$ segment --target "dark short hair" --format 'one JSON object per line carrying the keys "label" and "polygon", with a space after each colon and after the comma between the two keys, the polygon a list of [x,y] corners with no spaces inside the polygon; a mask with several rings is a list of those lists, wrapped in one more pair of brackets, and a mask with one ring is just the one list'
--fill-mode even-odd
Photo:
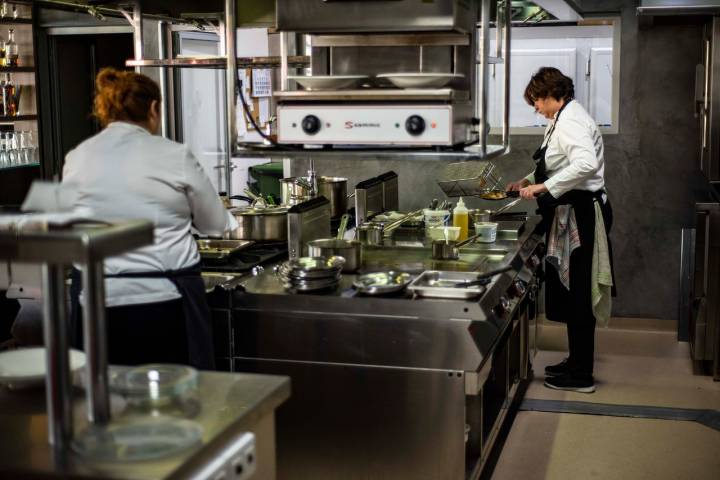
{"label": "dark short hair", "polygon": [[530,106],[534,105],[535,100],[552,97],[559,101],[562,100],[568,101],[574,98],[574,85],[572,79],[566,76],[559,70],[553,67],[542,67],[533,75],[525,90],[524,95],[525,100]]}

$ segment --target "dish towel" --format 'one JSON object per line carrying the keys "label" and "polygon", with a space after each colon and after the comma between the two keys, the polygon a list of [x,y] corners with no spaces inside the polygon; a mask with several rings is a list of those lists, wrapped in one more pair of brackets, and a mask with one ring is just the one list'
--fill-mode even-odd
{"label": "dish towel", "polygon": [[570,258],[573,251],[580,246],[580,239],[574,211],[570,205],[561,205],[556,208],[554,220],[551,228],[548,240],[548,249],[546,257],[547,263],[555,267],[558,272],[559,278],[562,284],[569,290],[570,286]]}
{"label": "dish towel", "polygon": [[599,203],[595,200],[595,234],[593,252],[591,279],[591,295],[593,312],[598,326],[607,326],[611,311],[611,290],[613,285],[612,276],[607,238],[603,217]]}

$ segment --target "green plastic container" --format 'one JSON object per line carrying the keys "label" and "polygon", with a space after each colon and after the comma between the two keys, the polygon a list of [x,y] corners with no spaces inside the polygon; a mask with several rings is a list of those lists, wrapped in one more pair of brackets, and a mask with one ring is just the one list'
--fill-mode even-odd
{"label": "green plastic container", "polygon": [[255,181],[254,187],[261,194],[265,196],[272,195],[277,199],[281,199],[281,189],[279,180],[283,177],[283,164],[280,162],[272,162],[254,166],[249,168],[250,177]]}

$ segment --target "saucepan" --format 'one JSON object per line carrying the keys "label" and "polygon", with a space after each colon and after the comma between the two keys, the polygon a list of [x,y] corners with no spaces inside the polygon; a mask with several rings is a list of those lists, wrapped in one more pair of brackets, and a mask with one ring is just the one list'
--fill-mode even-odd
{"label": "saucepan", "polygon": [[362,265],[362,257],[363,251],[361,242],[354,240],[347,240],[343,239],[344,234],[347,227],[349,217],[346,213],[342,217],[336,238],[324,239],[315,240],[308,242],[308,253],[310,257],[323,257],[340,256],[346,259],[343,266],[342,271],[347,273],[354,272]]}
{"label": "saucepan", "polygon": [[457,242],[449,240],[446,234],[446,239],[442,240],[432,240],[432,259],[437,260],[455,260],[459,258],[459,249],[464,246],[474,242],[480,235],[476,234],[467,238],[467,239],[460,242]]}

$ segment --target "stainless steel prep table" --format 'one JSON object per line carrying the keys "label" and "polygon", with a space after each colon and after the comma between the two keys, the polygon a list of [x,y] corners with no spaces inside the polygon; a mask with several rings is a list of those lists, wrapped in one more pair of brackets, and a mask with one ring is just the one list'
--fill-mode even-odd
{"label": "stainless steel prep table", "polygon": [[[274,410],[290,397],[290,380],[285,377],[259,375],[200,372],[198,385],[200,412],[192,419],[203,427],[202,444],[179,454],[159,460],[130,463],[95,463],[71,453],[53,458],[53,448],[48,443],[44,388],[15,391],[0,389],[0,478],[50,478],[95,479],[112,478],[135,479],[180,479],[193,478],[193,474],[210,461],[241,433],[249,431],[256,434],[257,473],[255,478],[270,479],[275,478],[275,425]],[[83,411],[86,407],[82,391],[74,390],[74,409]],[[80,431],[86,426],[84,414],[76,413],[75,418],[75,432]],[[122,421],[123,415],[113,415],[113,420]]]}
{"label": "stainless steel prep table", "polygon": [[[533,342],[535,305],[532,293],[536,289],[541,237],[533,232],[539,220],[531,216],[517,240],[508,239],[467,249],[460,262],[430,262],[428,247],[388,247],[368,249],[365,264],[420,271],[428,268],[487,271],[504,264],[512,264],[512,271],[496,276],[480,300],[413,299],[409,297],[360,297],[347,290],[355,276],[345,274],[338,290],[323,294],[289,294],[269,267],[259,276],[242,279],[244,290],[211,297],[219,363],[232,370],[290,375],[293,382],[293,399],[278,411],[278,479],[364,479],[368,478],[457,479],[478,477],[511,403],[520,396],[523,382],[530,376],[529,351]],[[464,443],[465,424],[470,426],[468,443]]]}

